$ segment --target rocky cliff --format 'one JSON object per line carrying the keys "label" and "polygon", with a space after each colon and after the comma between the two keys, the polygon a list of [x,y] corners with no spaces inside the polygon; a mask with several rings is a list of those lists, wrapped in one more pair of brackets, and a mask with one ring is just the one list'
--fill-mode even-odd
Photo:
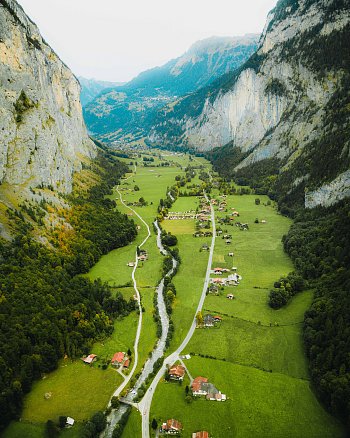
{"label": "rocky cliff", "polygon": [[[274,10],[270,13],[256,53],[235,73],[223,76],[211,86],[185,98],[173,107],[159,112],[149,136],[151,144],[169,145],[174,143],[180,147],[190,147],[203,152],[232,142],[232,155],[237,151],[245,157],[234,169],[240,169],[266,159],[276,158],[280,160],[280,170],[286,191],[315,192],[315,196],[307,196],[307,205],[329,204],[347,195],[349,178],[337,178],[349,168],[349,52],[348,47],[350,22],[349,3],[344,0],[280,0]],[[333,190],[327,189],[330,183]]]}
{"label": "rocky cliff", "polygon": [[153,119],[155,111],[167,104],[171,106],[179,97],[192,92],[212,82],[220,76],[241,66],[257,48],[258,35],[249,34],[241,37],[212,37],[197,42],[190,47],[188,51],[178,58],[171,60],[164,65],[143,72],[124,86],[104,91],[84,107],[84,117],[88,127],[94,136],[107,142],[118,140],[129,141],[139,140],[147,134]]}
{"label": "rocky cliff", "polygon": [[80,88],[78,81],[69,69],[42,38],[36,25],[31,21],[17,2],[13,0],[0,0],[0,182],[12,185],[23,185],[28,187],[49,186],[61,192],[70,192],[72,185],[72,172],[81,170],[84,159],[95,157],[95,148],[87,134],[83,119],[81,106],[79,98]]}

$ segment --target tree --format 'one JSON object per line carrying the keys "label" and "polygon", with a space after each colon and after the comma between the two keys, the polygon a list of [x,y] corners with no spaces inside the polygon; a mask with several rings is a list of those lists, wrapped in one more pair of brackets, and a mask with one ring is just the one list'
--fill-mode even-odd
{"label": "tree", "polygon": [[67,417],[65,416],[59,416],[59,426],[62,430],[65,426],[67,421]]}
{"label": "tree", "polygon": [[203,323],[203,316],[201,311],[198,311],[198,313],[196,315],[197,326],[201,326]]}
{"label": "tree", "polygon": [[153,430],[156,430],[158,426],[158,423],[156,419],[154,417],[152,420],[151,426]]}
{"label": "tree", "polygon": [[139,191],[140,189],[138,185],[135,185],[134,187],[134,191]]}
{"label": "tree", "polygon": [[255,203],[256,205],[260,205],[260,201],[261,203],[260,198],[256,198],[255,201]]}
{"label": "tree", "polygon": [[106,425],[106,417],[104,413],[100,411],[98,411],[92,416],[91,421],[95,426],[96,430],[98,433],[103,431],[105,429]]}
{"label": "tree", "polygon": [[111,400],[111,407],[114,409],[118,409],[120,405],[120,402],[118,398],[119,397],[113,396]]}
{"label": "tree", "polygon": [[48,420],[46,424],[46,436],[49,438],[55,438],[59,436],[59,429],[57,425],[52,420]]}

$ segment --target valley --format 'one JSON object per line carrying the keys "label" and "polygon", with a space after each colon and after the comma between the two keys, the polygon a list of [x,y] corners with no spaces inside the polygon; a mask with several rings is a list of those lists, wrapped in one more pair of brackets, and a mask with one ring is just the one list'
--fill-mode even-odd
{"label": "valley", "polygon": [[[190,358],[182,361],[188,373],[181,384],[164,380],[167,373],[165,365],[137,396],[135,407],[140,409],[149,426],[154,418],[159,426],[169,418],[175,418],[183,424],[183,437],[202,428],[214,436],[261,437],[300,436],[303,432],[309,437],[343,437],[342,428],[320,405],[311,390],[301,334],[303,315],[311,303],[313,291],[307,290],[297,295],[288,306],[280,310],[272,310],[268,305],[268,294],[275,280],[293,270],[292,262],[283,251],[281,239],[291,225],[290,220],[280,215],[266,196],[246,194],[225,195],[216,186],[214,177],[214,188],[209,189],[216,227],[209,221],[207,230],[216,237],[193,237],[200,222],[195,219],[162,219],[161,227],[176,236],[181,262],[173,281],[176,292],[170,315],[174,330],[165,355],[168,366],[176,362],[181,354]],[[190,165],[195,176],[183,186],[178,185],[176,198],[169,210],[178,214],[199,211],[199,196],[184,196],[194,186],[212,185],[198,178],[200,172],[212,172],[209,163],[202,159],[191,160],[189,156],[162,152],[151,157],[155,160],[148,163],[149,154],[124,160],[134,172],[126,175],[110,197],[117,201],[117,208],[132,217],[139,228],[136,240],[128,246],[114,250],[102,257],[87,275],[92,280],[100,278],[129,300],[135,293],[132,283],[132,271],[141,296],[142,322],[138,346],[138,362],[134,370],[135,339],[139,317],[136,311],[115,322],[113,335],[94,344],[91,350],[98,359],[90,367],[80,361],[62,360],[58,369],[35,384],[30,394],[26,397],[21,422],[11,424],[3,436],[13,438],[26,426],[33,437],[43,436],[46,421],[64,414],[73,417],[77,423],[72,429],[62,432],[62,436],[80,436],[84,428],[83,423],[97,411],[105,409],[112,394],[123,396],[122,388],[132,388],[157,340],[153,298],[161,273],[163,258],[158,249],[152,223],[158,212],[159,201],[166,198],[167,190],[185,175],[184,168]],[[237,286],[220,286],[206,296],[201,314],[221,315],[221,322],[217,327],[195,328],[194,318],[206,275],[209,251],[212,239],[215,245],[210,270],[234,267],[242,278]],[[208,377],[227,397],[226,402],[205,401],[192,396],[188,401],[185,390],[197,375]],[[109,365],[107,369],[101,369],[101,363],[108,363],[115,352],[129,350],[131,354],[131,368],[118,372]],[[128,438],[136,431],[141,435],[141,416],[133,407],[122,436]],[[232,222],[225,224],[219,223],[231,211],[239,211],[239,220],[249,224],[249,231],[243,231]],[[128,266],[143,241],[148,257],[135,268]],[[192,326],[193,334],[183,345],[183,340]],[[147,206],[135,205],[142,196]],[[113,429],[106,428],[105,437],[112,436]],[[142,218],[152,230],[149,239],[147,230]],[[48,401],[43,395],[47,393],[52,394]],[[143,427],[142,437],[149,436]],[[230,244],[224,237],[230,235]],[[234,300],[227,298],[232,293]]]}

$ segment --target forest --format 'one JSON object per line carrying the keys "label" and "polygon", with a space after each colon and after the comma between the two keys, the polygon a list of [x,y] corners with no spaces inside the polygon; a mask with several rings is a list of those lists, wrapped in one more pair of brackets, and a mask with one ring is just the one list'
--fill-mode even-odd
{"label": "forest", "polygon": [[[136,235],[136,225],[124,215],[115,210],[115,202],[105,198],[127,169],[125,165],[116,160],[107,153],[100,152],[93,171],[97,174],[100,182],[83,193],[73,189],[73,193],[67,198],[71,207],[68,213],[69,222],[73,227],[73,232],[59,235],[51,247],[42,245],[33,238],[30,226],[17,227],[18,233],[11,242],[1,240],[0,245],[0,424],[0,430],[6,426],[12,419],[19,418],[25,393],[29,391],[34,380],[57,367],[59,359],[66,355],[70,358],[77,358],[87,353],[94,340],[105,337],[113,331],[113,321],[115,317],[128,314],[135,306],[134,301],[127,302],[119,293],[112,295],[109,286],[98,281],[93,282],[79,275],[86,272],[101,256],[112,249],[128,244]],[[25,222],[24,214],[17,214],[16,220]]]}

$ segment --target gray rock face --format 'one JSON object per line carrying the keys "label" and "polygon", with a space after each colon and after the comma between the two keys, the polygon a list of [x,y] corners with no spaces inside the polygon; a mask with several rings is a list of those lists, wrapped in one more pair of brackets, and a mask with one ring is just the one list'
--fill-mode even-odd
{"label": "gray rock face", "polygon": [[96,155],[95,146],[88,136],[84,125],[79,97],[80,89],[78,81],[69,69],[58,57],[42,38],[37,27],[28,17],[15,0],[2,0],[0,4],[0,182],[26,186],[49,185],[62,192],[70,192],[72,185],[72,172],[81,170],[83,161]]}
{"label": "gray rock face", "polygon": [[319,205],[326,207],[328,207],[334,204],[340,200],[350,196],[350,169],[341,174],[334,180],[330,183],[326,184],[314,191],[305,194],[305,208],[313,208]]}
{"label": "gray rock face", "polygon": [[[238,148],[248,156],[235,169],[242,168],[264,159],[275,157],[285,161],[281,173],[290,170],[294,164],[300,169],[300,158],[311,145],[323,136],[331,124],[325,122],[328,108],[334,106],[335,94],[341,90],[343,73],[337,65],[331,65],[328,59],[316,59],[310,51],[315,51],[315,47],[323,47],[325,37],[339,41],[336,36],[349,27],[350,17],[349,10],[343,7],[333,0],[312,1],[308,0],[299,0],[299,2],[285,2],[279,1],[275,9],[269,15],[254,58],[247,62],[246,67],[229,81],[225,79],[216,87],[188,98],[185,105],[178,104],[162,119],[157,120],[149,135],[150,143],[183,146],[205,151],[233,142],[233,148]],[[335,184],[325,197],[337,199],[337,189],[343,197],[342,184]],[[307,205],[322,203],[322,196],[316,191],[312,201],[307,201]],[[297,178],[307,181],[299,171],[290,180]],[[319,182],[315,180],[310,182],[312,191]],[[205,102],[199,114],[197,110],[201,102]],[[308,166],[313,166],[312,158],[308,160]],[[314,49],[308,49],[314,42]],[[344,172],[343,167],[337,173]],[[309,167],[304,173],[310,172]]]}

